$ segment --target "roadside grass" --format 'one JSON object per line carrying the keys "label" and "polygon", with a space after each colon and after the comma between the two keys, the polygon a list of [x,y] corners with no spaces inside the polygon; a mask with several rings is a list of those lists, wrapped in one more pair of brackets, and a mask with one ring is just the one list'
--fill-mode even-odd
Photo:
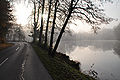
{"label": "roadside grass", "polygon": [[89,76],[84,74],[77,70],[72,67],[63,60],[56,56],[53,58],[49,56],[47,50],[40,49],[38,46],[32,44],[33,47],[35,51],[39,57],[45,67],[46,68],[53,79],[54,80],[95,80],[95,79]]}
{"label": "roadside grass", "polygon": [[0,43],[0,51],[6,48],[13,46],[13,44],[9,43]]}

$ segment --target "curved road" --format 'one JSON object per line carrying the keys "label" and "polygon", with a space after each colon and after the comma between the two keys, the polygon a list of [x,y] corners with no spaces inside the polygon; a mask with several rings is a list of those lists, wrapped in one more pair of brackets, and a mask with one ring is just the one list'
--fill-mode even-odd
{"label": "curved road", "polygon": [[19,43],[15,43],[15,45],[2,51],[0,51],[0,80],[52,80],[51,76],[48,74],[47,70],[46,70],[36,54],[30,44],[23,42],[17,42]]}

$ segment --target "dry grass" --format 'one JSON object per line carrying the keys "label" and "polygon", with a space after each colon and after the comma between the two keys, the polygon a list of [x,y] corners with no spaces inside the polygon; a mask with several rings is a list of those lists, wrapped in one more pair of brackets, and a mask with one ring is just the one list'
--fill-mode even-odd
{"label": "dry grass", "polygon": [[13,44],[9,43],[0,43],[0,51],[6,48],[13,46]]}

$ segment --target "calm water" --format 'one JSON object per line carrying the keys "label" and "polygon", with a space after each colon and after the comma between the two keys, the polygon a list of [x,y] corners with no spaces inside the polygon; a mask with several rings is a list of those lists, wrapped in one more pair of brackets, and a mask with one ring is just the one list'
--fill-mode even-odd
{"label": "calm water", "polygon": [[[120,41],[110,40],[104,41],[106,40],[96,40],[98,41],[92,40],[93,41],[83,40],[85,41],[81,40],[83,41],[61,41],[61,43],[59,47],[58,51],[65,53],[70,56],[70,59],[77,61],[78,61],[82,64],[80,65],[81,71],[86,72],[90,70],[91,69],[96,71],[97,73],[98,71],[98,76],[100,79],[101,80],[120,80]],[[93,66],[92,68],[90,67]]]}

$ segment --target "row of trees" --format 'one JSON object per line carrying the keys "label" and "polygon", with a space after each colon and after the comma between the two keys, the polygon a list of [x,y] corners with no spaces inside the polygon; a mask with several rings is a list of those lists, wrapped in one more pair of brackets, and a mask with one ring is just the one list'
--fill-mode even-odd
{"label": "row of trees", "polygon": [[[93,2],[90,0],[31,0],[34,6],[34,12],[33,10],[34,19],[33,17],[34,22],[33,35],[33,42],[34,44],[37,40],[37,38],[39,39],[39,43],[38,43],[41,48],[44,44],[44,46],[46,49],[48,45],[49,47],[49,51],[53,56],[56,51],[58,47],[63,34],[65,31],[65,29],[70,29],[66,27],[70,25],[68,24],[72,24],[74,20],[77,20],[84,21],[90,24],[95,32],[100,28],[96,26],[102,24],[100,23],[104,23],[106,24],[113,20],[113,19],[106,17],[107,16],[103,13],[104,11],[103,9],[99,8],[101,6],[98,6]],[[13,16],[11,13],[10,2],[6,0],[0,0],[0,42],[4,42],[4,38],[6,34],[6,33],[11,25],[10,21],[13,20]],[[55,44],[53,47],[53,43],[55,31],[56,27],[57,28],[59,29],[58,36],[56,40]],[[50,41],[48,41],[48,34],[49,30],[51,32],[50,37]],[[43,15],[47,15],[47,19],[45,21],[44,17],[46,17]],[[40,22],[40,27],[39,25]],[[40,16],[40,20],[39,18]]]}
{"label": "row of trees", "polygon": [[26,41],[25,34],[22,26],[17,24],[15,24],[10,28],[8,29],[8,33],[6,35],[6,40],[9,41]]}
{"label": "row of trees", "polygon": [[[49,47],[49,52],[52,53],[53,56],[56,51],[58,47],[63,34],[64,33],[67,26],[67,24],[71,24],[73,20],[80,20],[85,21],[90,24],[92,25],[94,31],[96,32],[97,28],[98,30],[99,28],[95,26],[97,25],[101,25],[99,24],[104,23],[106,24],[113,20],[111,18],[107,18],[103,12],[104,10],[99,8],[94,4],[93,3],[91,0],[48,0],[48,2],[45,1],[47,0],[35,0],[33,1],[34,5],[34,27],[33,42],[36,42],[36,36],[37,28],[36,30],[37,26],[39,17],[39,13],[41,10],[41,17],[39,33],[39,45],[41,48],[44,43],[44,47],[46,47],[48,46],[47,42],[48,44],[48,30],[51,31],[50,39],[49,44],[50,42]],[[57,27],[61,28],[60,31],[60,32],[56,41],[54,47],[53,46],[54,33],[55,27]],[[43,23],[44,16],[43,16],[47,10],[47,15],[46,26],[44,21]],[[50,19],[52,19],[52,25],[49,25]],[[36,11],[36,4],[37,4],[39,4],[37,9],[39,9]],[[45,27],[45,34],[43,34],[43,30]],[[37,12],[37,21],[36,18],[36,14]],[[49,5],[46,5],[47,4]],[[45,37],[42,37],[43,36]],[[43,41],[44,40],[46,41]]]}
{"label": "row of trees", "polygon": [[[49,51],[53,56],[56,51],[58,47],[63,34],[65,31],[65,29],[68,29],[69,31],[69,25],[73,23],[73,21],[77,20],[82,21],[84,21],[91,25],[95,33],[96,33],[99,28],[99,27],[96,26],[99,25],[102,23],[103,23],[107,24],[114,19],[110,18],[109,18],[104,14],[104,10],[102,8],[98,8],[102,5],[96,5],[95,2],[94,2],[90,0],[28,0],[33,3],[34,9],[33,13],[34,19],[33,17],[34,22],[33,27],[33,36],[32,34],[33,39],[33,43],[35,43],[39,38],[38,43],[39,41],[38,45],[41,47],[45,47],[46,49],[48,45],[49,47]],[[60,31],[56,33],[58,34],[58,36],[55,42],[55,44],[53,47],[53,42],[55,34],[55,30],[56,28]],[[100,0],[101,4],[102,2],[103,4],[104,0]],[[50,36],[50,41],[48,41],[48,36]],[[45,15],[47,16],[47,19],[44,19]],[[50,32],[50,34],[47,33]],[[106,2],[107,0],[105,0]],[[107,1],[111,1],[109,0]]]}
{"label": "row of trees", "polygon": [[12,0],[0,0],[0,43],[3,43],[7,41],[25,41],[25,35],[21,26],[21,25],[15,23],[15,16],[13,15],[12,4],[10,4],[14,1]]}
{"label": "row of trees", "polygon": [[[112,18],[108,18],[103,12],[104,10],[99,8],[90,0],[47,0],[49,1],[43,0],[35,0],[33,1],[34,5],[34,29],[33,38],[33,42],[36,42],[36,37],[37,27],[36,27],[38,23],[39,16],[39,13],[41,13],[41,17],[39,33],[39,45],[41,48],[44,43],[44,47],[47,47],[48,45],[48,31],[51,31],[49,45],[49,51],[53,56],[56,51],[58,47],[63,34],[64,33],[67,26],[73,22],[73,20],[78,20],[85,21],[91,25],[95,33],[99,27],[96,26],[99,25],[102,23],[108,24],[109,22],[113,20]],[[55,31],[54,31],[56,27],[58,27],[60,28],[60,32],[54,46],[53,47],[53,43],[54,35]],[[44,16],[42,15],[46,14],[47,11],[47,19],[45,23],[44,21]],[[38,8],[37,12],[36,11],[36,4],[39,4]],[[50,24],[50,20],[52,20],[52,25],[48,25]],[[45,34],[43,34],[43,30],[45,27]],[[37,14],[37,21],[36,19],[36,12]],[[45,37],[42,37],[43,36]]]}
{"label": "row of trees", "polygon": [[6,34],[8,31],[8,29],[13,25],[11,24],[13,23],[9,22],[13,20],[13,15],[11,13],[12,11],[10,6],[10,2],[7,0],[0,0],[0,43],[3,42],[1,43],[5,42],[5,38]]}

